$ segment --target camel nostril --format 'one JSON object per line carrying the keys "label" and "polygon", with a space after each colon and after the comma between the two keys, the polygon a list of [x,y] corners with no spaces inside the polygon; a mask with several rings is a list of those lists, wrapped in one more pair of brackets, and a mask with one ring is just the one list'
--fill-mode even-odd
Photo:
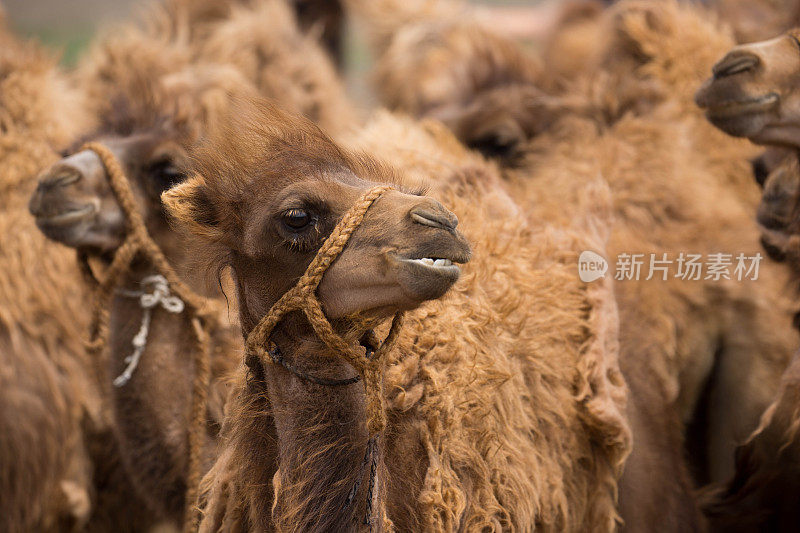
{"label": "camel nostril", "polygon": [[728,55],[712,67],[712,72],[715,79],[718,79],[753,70],[760,64],[760,59],[751,53],[739,52],[737,53]]}
{"label": "camel nostril", "polygon": [[451,230],[455,230],[458,224],[458,220],[456,216],[441,206],[426,206],[422,207],[417,207],[411,210],[409,214],[413,221],[422,225]]}
{"label": "camel nostril", "polygon": [[40,180],[38,187],[43,189],[47,189],[66,186],[74,183],[78,181],[82,178],[82,174],[76,169],[67,167],[61,169],[56,173],[52,173]]}

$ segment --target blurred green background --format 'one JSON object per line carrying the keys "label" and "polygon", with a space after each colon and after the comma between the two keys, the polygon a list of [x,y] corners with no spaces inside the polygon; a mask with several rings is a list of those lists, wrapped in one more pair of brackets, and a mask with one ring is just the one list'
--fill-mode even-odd
{"label": "blurred green background", "polygon": [[[97,31],[131,15],[147,3],[147,0],[0,0],[14,29],[24,35],[37,38],[61,54],[62,62],[67,65],[73,65],[85,48]],[[530,6],[540,3],[540,0],[470,0],[475,4],[484,4],[488,6]],[[358,56],[360,51],[358,46],[349,46],[349,53]],[[357,57],[348,59],[347,63],[360,63]]]}

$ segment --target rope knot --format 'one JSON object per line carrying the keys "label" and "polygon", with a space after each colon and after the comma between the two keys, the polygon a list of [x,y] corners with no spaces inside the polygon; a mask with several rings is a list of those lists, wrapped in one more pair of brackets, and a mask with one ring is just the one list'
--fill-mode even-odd
{"label": "rope knot", "polygon": [[161,303],[162,308],[171,313],[178,314],[184,310],[184,302],[177,296],[170,294],[169,284],[164,276],[157,274],[142,279],[141,284],[145,287],[152,287],[152,292],[142,291],[140,298],[140,306],[145,309],[155,307]]}
{"label": "rope knot", "polygon": [[138,298],[140,306],[143,310],[142,322],[139,330],[132,340],[134,352],[123,360],[128,365],[119,376],[112,381],[116,387],[121,387],[128,383],[138,365],[147,343],[152,316],[152,310],[159,305],[168,312],[175,314],[181,314],[185,307],[183,302],[179,297],[171,295],[168,282],[163,275],[152,275],[144,278],[140,283],[146,288],[150,288],[153,292],[141,291],[116,291],[121,295],[133,298]]}

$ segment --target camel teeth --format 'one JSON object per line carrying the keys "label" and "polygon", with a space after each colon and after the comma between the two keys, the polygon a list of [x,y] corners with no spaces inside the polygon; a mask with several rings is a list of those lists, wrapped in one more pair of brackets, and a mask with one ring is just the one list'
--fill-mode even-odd
{"label": "camel teeth", "polygon": [[451,260],[442,258],[436,259],[425,257],[426,258],[413,259],[411,260],[427,266],[432,267],[446,267],[454,265]]}

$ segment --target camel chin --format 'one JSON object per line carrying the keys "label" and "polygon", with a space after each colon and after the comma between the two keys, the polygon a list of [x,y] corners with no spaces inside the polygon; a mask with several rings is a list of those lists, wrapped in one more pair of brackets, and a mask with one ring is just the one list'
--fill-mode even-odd
{"label": "camel chin", "polygon": [[31,205],[30,211],[34,215],[36,224],[40,231],[49,239],[69,247],[77,249],[103,253],[115,250],[122,242],[123,232],[114,229],[122,224],[108,223],[118,219],[120,223],[124,223],[122,216],[101,211],[97,200],[82,204],[77,204],[66,202],[46,210]]}
{"label": "camel chin", "polygon": [[706,118],[717,128],[734,137],[755,137],[768,126],[774,118],[776,108],[779,103],[778,96],[772,93],[759,97],[706,106]]}
{"label": "camel chin", "polygon": [[419,301],[423,301],[438,298],[445,294],[460,277],[460,268],[455,264],[459,260],[451,258],[420,257],[422,258],[395,258],[395,262],[398,282],[406,294]]}

